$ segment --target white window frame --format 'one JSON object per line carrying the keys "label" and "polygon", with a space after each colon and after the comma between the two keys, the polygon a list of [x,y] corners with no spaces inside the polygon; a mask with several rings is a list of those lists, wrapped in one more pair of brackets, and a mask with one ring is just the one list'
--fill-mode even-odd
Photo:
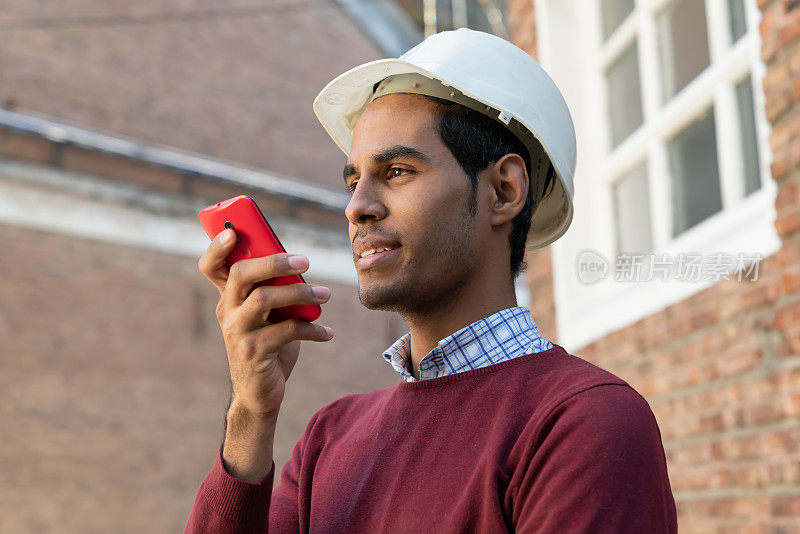
{"label": "white window frame", "polygon": [[[776,187],[770,171],[769,125],[765,115],[762,83],[766,69],[761,60],[760,13],[754,0],[746,0],[747,32],[732,46],[725,0],[704,0],[708,25],[710,65],[667,103],[662,103],[656,17],[673,0],[636,0],[633,13],[602,43],[600,0],[533,0],[536,15],[539,60],[565,94],[575,122],[578,139],[578,166],[575,179],[576,214],[569,232],[552,245],[558,343],[573,351],[718,283],[712,280],[685,282],[676,280],[641,282],[617,282],[613,275],[616,252],[612,184],[645,160],[647,164],[654,254],[709,253],[717,252],[769,256],[780,248],[780,240],[774,228]],[[673,238],[667,141],[714,105],[714,111],[722,210]],[[613,150],[607,118],[605,70],[633,41],[637,40],[644,123]],[[752,82],[762,188],[743,199],[742,159],[730,156],[741,147],[735,86],[749,74]],[[611,276],[599,283],[583,286],[576,275],[576,262],[580,250],[591,248],[609,260]]]}

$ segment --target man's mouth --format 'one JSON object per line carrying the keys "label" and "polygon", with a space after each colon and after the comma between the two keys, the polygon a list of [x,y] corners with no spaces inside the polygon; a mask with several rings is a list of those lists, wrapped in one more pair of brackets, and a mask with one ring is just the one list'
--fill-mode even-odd
{"label": "man's mouth", "polygon": [[388,261],[398,254],[396,251],[400,246],[393,248],[387,247],[383,247],[365,250],[356,262],[356,269],[361,270],[375,267],[381,265]]}
{"label": "man's mouth", "polygon": [[364,258],[383,252],[391,250],[393,250],[398,247],[380,247],[382,248],[371,249],[367,250],[362,253],[360,257]]}

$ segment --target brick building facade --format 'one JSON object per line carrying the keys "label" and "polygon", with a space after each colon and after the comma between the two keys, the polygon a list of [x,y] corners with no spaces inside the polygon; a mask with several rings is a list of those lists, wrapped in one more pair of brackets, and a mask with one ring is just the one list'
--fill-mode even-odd
{"label": "brick building facade", "polygon": [[344,157],[320,127],[309,105],[324,84],[347,67],[381,57],[380,51],[334,1],[306,0],[297,2],[234,0],[218,2],[195,0],[167,3],[150,0],[127,3],[112,3],[87,0],[28,2],[0,0],[0,31],[4,36],[0,54],[0,69],[4,74],[0,90],[0,105],[22,111],[28,110],[115,132],[144,142],[188,150],[316,183],[338,190],[341,186],[339,163]]}
{"label": "brick building facade", "polygon": [[[313,265],[307,281],[331,287],[333,294],[319,322],[333,327],[337,336],[331,344],[305,344],[284,403],[276,445],[276,464],[282,464],[312,413],[335,397],[392,384],[398,377],[377,355],[405,330],[395,315],[365,311],[358,302],[354,282],[334,267],[314,272],[315,253],[335,257],[347,248],[344,220],[336,209],[310,200],[286,200],[267,186],[274,177],[337,193],[342,155],[319,127],[309,107],[317,90],[335,74],[383,54],[334,2],[277,3],[188,1],[170,9],[151,1],[125,6],[80,0],[72,2],[0,2],[0,29],[8,38],[0,49],[0,104],[34,120],[39,112],[55,118],[39,129],[0,126],[0,231],[7,246],[0,258],[5,276],[0,280],[0,323],[4,428],[0,456],[7,482],[0,491],[0,532],[180,532],[218,444],[229,389],[224,349],[213,312],[218,294],[198,272],[196,262],[207,241],[196,225],[196,211],[206,204],[243,193],[254,196],[288,243],[308,251]],[[661,429],[683,532],[800,532],[800,130],[800,6],[789,0],[759,0],[766,119],[770,122],[770,179],[776,183],[774,227],[781,246],[761,262],[757,281],[723,281],[569,351],[625,378],[650,401]],[[528,254],[526,281],[532,313],[543,336],[563,345],[557,307],[557,253],[552,246]],[[506,19],[511,40],[537,57],[548,22],[530,0],[507,0]],[[175,147],[174,160],[192,163],[184,167],[155,162],[151,144]],[[579,167],[575,198],[587,190]],[[77,130],[59,129],[61,119],[82,125]],[[221,169],[208,156],[236,162]],[[112,132],[108,138],[93,136],[93,128]],[[186,161],[182,149],[204,154]]]}
{"label": "brick building facade", "polygon": [[[648,399],[660,425],[682,532],[800,532],[800,197],[800,3],[783,0],[762,0],[757,3],[760,11],[761,60],[766,70],[763,82],[766,116],[770,124],[769,145],[772,155],[769,177],[776,184],[774,228],[781,242],[777,251],[762,260],[756,280],[725,280],[580,347],[571,347],[571,352],[623,377]],[[544,334],[558,340],[554,296],[551,247],[528,255],[532,310]],[[522,23],[512,25],[514,41],[535,56],[537,36],[534,30],[534,1],[512,1],[509,8]],[[576,179],[576,197],[582,195],[581,180],[593,179],[580,165]]]}
{"label": "brick building facade", "polygon": [[[397,378],[378,354],[404,331],[395,315],[365,310],[358,301],[355,284],[319,266],[348,250],[338,213],[308,205],[292,205],[254,188],[212,180],[6,130],[0,133],[0,229],[6,243],[2,258],[4,276],[0,282],[1,385],[4,397],[1,463],[6,482],[0,492],[0,532],[178,532],[183,528],[199,484],[208,471],[220,441],[229,388],[224,346],[214,312],[219,293],[197,270],[197,259],[208,241],[195,221],[201,207],[238,194],[253,195],[291,250],[303,250],[313,263],[306,281],[331,287],[332,295],[319,321],[334,328],[336,339],[323,345],[305,342],[284,403],[275,447],[276,463],[282,465],[314,411],[344,394],[387,386]],[[313,247],[315,238],[338,243],[323,249]],[[55,152],[63,152],[60,164],[54,164]],[[310,240],[297,233],[303,230],[312,236]]]}
{"label": "brick building facade", "polygon": [[197,270],[197,261],[209,241],[197,222],[197,212],[206,205],[244,193],[255,198],[289,250],[306,254],[312,260],[307,281],[333,290],[319,323],[333,327],[336,339],[326,344],[305,343],[289,384],[276,439],[276,464],[281,467],[314,411],[342,395],[387,386],[398,379],[379,354],[406,330],[397,315],[368,311],[360,304],[343,213],[341,171],[344,157],[319,126],[310,106],[314,95],[330,78],[354,64],[380,57],[380,51],[333,2],[268,3],[190,1],[168,6],[155,2],[113,4],[80,0],[73,2],[0,2],[0,71],[0,232],[5,240],[0,283],[0,387],[3,392],[0,461],[5,482],[0,490],[0,532],[182,532],[198,488],[219,447],[230,387],[224,345],[214,313],[219,293]]}

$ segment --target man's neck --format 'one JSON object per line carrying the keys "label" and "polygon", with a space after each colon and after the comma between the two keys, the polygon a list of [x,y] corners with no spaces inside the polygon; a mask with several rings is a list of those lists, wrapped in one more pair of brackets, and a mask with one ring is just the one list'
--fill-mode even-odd
{"label": "man's neck", "polygon": [[411,366],[409,370],[415,379],[419,379],[419,364],[424,357],[437,346],[440,340],[481,319],[501,310],[517,306],[516,296],[512,285],[503,291],[488,292],[481,290],[462,293],[433,313],[425,316],[403,315],[410,329],[410,354]]}

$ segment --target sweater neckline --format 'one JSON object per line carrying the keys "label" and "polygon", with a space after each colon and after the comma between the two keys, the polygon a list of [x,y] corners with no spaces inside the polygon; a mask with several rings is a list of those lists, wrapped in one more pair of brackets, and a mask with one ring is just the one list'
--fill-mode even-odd
{"label": "sweater neckline", "polygon": [[566,351],[559,345],[553,342],[553,347],[547,350],[523,355],[491,365],[481,367],[467,371],[447,375],[440,377],[409,382],[401,382],[396,386],[398,391],[401,392],[436,388],[444,385],[485,375],[513,366],[524,363],[530,360],[546,356],[565,355]]}
{"label": "sweater neckline", "polygon": [[[513,306],[495,312],[480,319],[441,339],[418,363],[419,373],[427,378],[445,375],[449,369],[451,373],[460,373],[471,369],[475,364],[476,359],[498,362],[526,354],[526,350],[540,352],[552,346],[551,342],[542,337],[529,309],[522,306]],[[409,369],[411,332],[407,332],[396,341],[383,354],[383,358],[405,379],[413,378]],[[500,328],[506,330],[502,334]]]}

